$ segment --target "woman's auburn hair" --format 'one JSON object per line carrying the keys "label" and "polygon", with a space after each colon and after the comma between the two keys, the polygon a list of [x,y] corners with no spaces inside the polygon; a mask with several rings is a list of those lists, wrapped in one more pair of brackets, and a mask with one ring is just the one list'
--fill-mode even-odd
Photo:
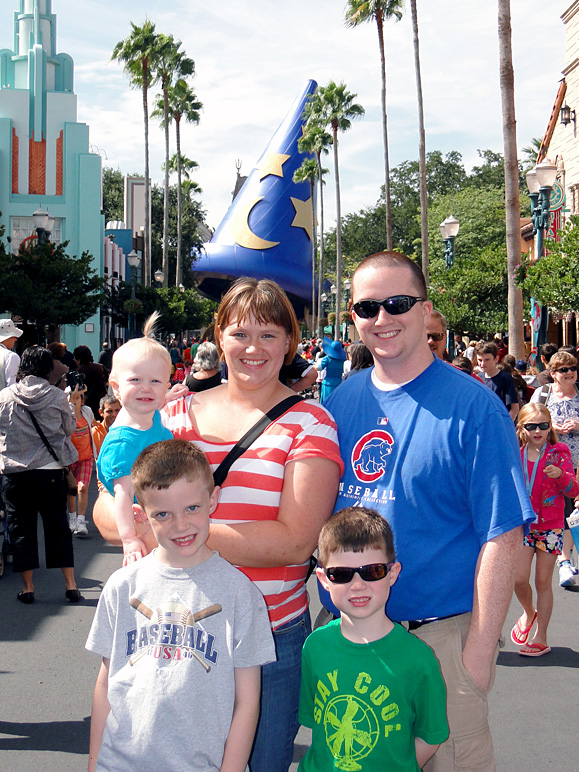
{"label": "woman's auburn hair", "polygon": [[284,364],[290,364],[295,356],[299,340],[299,326],[295,312],[284,290],[274,281],[267,279],[258,280],[251,277],[243,277],[234,282],[222,299],[216,315],[215,328],[215,342],[222,359],[223,354],[220,344],[220,337],[223,330],[234,318],[239,324],[249,317],[253,317],[259,324],[265,325],[269,324],[283,328],[290,338],[290,344],[284,360]]}
{"label": "woman's auburn hair", "polygon": [[[530,402],[522,407],[517,416],[516,431],[520,446],[523,447],[527,444],[527,438],[523,427],[525,423],[538,423],[542,421],[548,421],[550,425],[547,441],[550,445],[556,444],[559,440],[557,433],[553,427],[551,414],[547,407],[541,403]],[[537,420],[536,415],[541,416],[541,421]]]}
{"label": "woman's auburn hair", "polygon": [[563,367],[577,366],[577,360],[575,356],[568,352],[563,351],[559,351],[553,355],[549,361],[549,370],[556,370]]}

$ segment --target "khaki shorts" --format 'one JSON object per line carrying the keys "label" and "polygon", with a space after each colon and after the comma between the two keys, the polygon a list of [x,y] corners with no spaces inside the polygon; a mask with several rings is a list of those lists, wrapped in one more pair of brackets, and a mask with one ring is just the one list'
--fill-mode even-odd
{"label": "khaki shorts", "polygon": [[430,646],[438,659],[447,689],[447,714],[450,730],[449,740],[443,743],[423,769],[427,772],[450,772],[456,770],[463,772],[496,772],[492,739],[488,722],[488,711],[487,696],[494,682],[499,646],[498,642],[492,666],[489,688],[486,692],[477,685],[465,668],[462,661],[462,653],[466,640],[471,617],[470,613],[423,625],[412,633]]}

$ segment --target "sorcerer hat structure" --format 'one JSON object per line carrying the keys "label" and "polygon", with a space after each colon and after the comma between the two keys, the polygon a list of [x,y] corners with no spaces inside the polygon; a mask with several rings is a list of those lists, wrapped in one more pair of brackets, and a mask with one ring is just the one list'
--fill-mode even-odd
{"label": "sorcerer hat structure", "polygon": [[303,132],[303,111],[308,98],[317,88],[316,81],[309,80],[242,187],[210,241],[205,246],[194,266],[199,292],[218,301],[232,281],[241,276],[273,279],[287,292],[295,306],[311,305],[312,292],[312,252],[313,224],[310,186],[308,182],[294,183],[293,174],[307,156],[299,152],[297,144]]}

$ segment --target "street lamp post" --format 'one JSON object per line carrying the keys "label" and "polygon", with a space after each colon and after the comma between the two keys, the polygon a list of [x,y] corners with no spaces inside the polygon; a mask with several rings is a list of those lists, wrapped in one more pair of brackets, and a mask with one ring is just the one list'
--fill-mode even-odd
{"label": "street lamp post", "polygon": [[[551,192],[557,176],[557,166],[546,157],[530,171],[526,176],[527,183],[531,200],[533,232],[537,237],[536,260],[544,256],[544,241],[545,231],[548,231],[550,220],[550,200]],[[531,298],[531,315],[533,319],[533,350],[536,356],[541,345],[546,342],[546,336],[548,320],[547,307],[539,306],[534,298]],[[536,359],[537,365],[540,360]]]}
{"label": "street lamp post", "polygon": [[[353,284],[349,278],[346,278],[343,283],[344,291],[344,308],[347,313],[348,309],[350,295],[350,291]],[[346,320],[344,324],[343,340],[347,341],[348,324]]]}
{"label": "street lamp post", "polygon": [[40,244],[49,243],[54,223],[54,217],[51,216],[48,211],[44,211],[41,206],[32,214],[34,226],[37,233],[38,239],[38,243]]}
{"label": "street lamp post", "polygon": [[337,286],[333,283],[330,288],[330,291],[333,297],[332,304],[333,311],[335,316],[334,330],[334,334],[333,336],[336,341],[339,337],[339,321],[337,311]]}
{"label": "street lamp post", "polygon": [[163,271],[159,269],[154,273],[155,282],[156,280],[158,287],[162,286],[164,279],[165,276]]}
{"label": "street lamp post", "polygon": [[[444,252],[447,269],[451,269],[454,263],[455,249],[455,240],[458,234],[460,225],[458,219],[451,215],[439,225],[444,245]],[[454,357],[454,334],[452,329],[447,329],[447,346],[449,355],[451,362]]]}
{"label": "street lamp post", "polygon": [[[141,256],[133,249],[127,256],[127,261],[131,268],[132,278],[131,300],[135,302],[136,298],[137,269],[139,268],[141,261]],[[129,334],[130,338],[136,337],[136,315],[134,311],[130,313],[129,324]]]}

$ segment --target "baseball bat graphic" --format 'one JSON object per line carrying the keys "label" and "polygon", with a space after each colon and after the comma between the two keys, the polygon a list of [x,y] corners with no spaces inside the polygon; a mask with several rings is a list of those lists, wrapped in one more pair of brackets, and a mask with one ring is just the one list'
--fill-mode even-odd
{"label": "baseball bat graphic", "polygon": [[[218,613],[222,611],[222,606],[219,604],[214,604],[196,613],[189,613],[185,621],[186,625],[193,626],[196,622]],[[136,598],[130,598],[130,606],[150,620],[153,618],[154,614],[152,610],[146,606],[143,602]],[[210,666],[200,658],[198,654],[188,647],[184,647],[197,659],[207,672],[210,672]],[[130,664],[133,665],[140,660],[148,650],[148,647],[131,658]]]}

